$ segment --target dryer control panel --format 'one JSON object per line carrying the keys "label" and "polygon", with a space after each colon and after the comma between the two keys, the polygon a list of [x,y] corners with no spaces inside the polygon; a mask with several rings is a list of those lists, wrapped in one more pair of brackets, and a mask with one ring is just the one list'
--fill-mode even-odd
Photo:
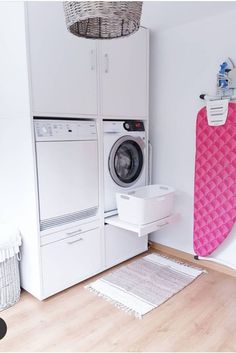
{"label": "dryer control panel", "polygon": [[46,141],[61,141],[82,140],[97,140],[97,135],[96,124],[94,121],[64,120],[52,120],[44,119],[40,120],[36,119],[34,121],[35,135],[35,140],[39,142]]}

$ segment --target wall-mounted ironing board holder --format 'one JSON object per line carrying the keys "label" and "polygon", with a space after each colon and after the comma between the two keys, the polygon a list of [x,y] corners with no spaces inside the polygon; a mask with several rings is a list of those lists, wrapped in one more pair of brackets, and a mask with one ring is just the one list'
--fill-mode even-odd
{"label": "wall-mounted ironing board holder", "polygon": [[236,99],[236,69],[232,60],[229,58],[220,65],[220,70],[217,75],[217,92],[215,96],[211,96],[206,94],[201,94],[200,98],[206,101],[207,117],[209,126],[217,126],[224,125],[226,121],[228,113],[228,103]]}

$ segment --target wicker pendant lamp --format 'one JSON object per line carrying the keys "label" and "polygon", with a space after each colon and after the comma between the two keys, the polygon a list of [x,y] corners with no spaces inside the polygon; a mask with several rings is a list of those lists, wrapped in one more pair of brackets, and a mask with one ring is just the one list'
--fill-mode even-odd
{"label": "wicker pendant lamp", "polygon": [[74,1],[66,1],[64,4],[64,9],[67,29],[73,34],[80,37],[96,39],[109,39],[127,36],[135,32],[139,29],[142,9],[142,1],[84,1],[80,2]]}

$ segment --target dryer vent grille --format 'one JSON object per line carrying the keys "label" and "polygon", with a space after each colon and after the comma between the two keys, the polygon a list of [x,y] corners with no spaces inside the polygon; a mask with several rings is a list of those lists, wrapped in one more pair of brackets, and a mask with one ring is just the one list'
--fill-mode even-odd
{"label": "dryer vent grille", "polygon": [[77,212],[64,215],[47,219],[41,220],[40,223],[40,231],[43,231],[49,229],[66,224],[82,220],[96,215],[98,211],[98,207],[93,207],[88,209],[87,209]]}

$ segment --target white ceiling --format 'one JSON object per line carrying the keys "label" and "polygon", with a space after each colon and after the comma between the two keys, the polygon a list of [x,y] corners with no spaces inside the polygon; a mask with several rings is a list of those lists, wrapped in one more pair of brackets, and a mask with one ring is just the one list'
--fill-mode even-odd
{"label": "white ceiling", "polygon": [[[236,1],[144,1],[143,5],[143,9],[141,23],[142,25],[155,30],[161,30],[180,25],[190,22],[199,20],[203,18],[219,15],[224,12],[231,11],[236,11]],[[219,26],[223,26],[224,24],[219,23]],[[236,21],[236,15],[235,18]]]}

